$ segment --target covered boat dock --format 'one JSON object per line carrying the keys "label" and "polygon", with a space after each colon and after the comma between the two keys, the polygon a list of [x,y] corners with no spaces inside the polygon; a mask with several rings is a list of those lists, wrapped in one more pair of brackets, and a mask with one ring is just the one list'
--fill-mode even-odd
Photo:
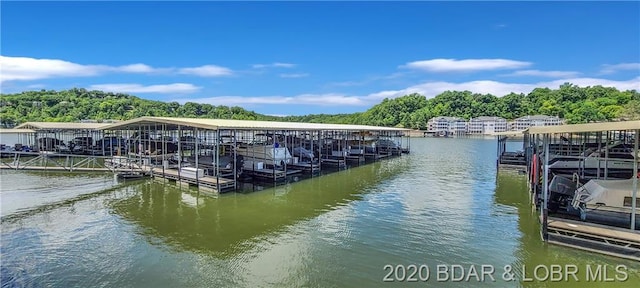
{"label": "covered boat dock", "polygon": [[639,153],[640,121],[624,121],[554,126],[531,127],[524,132],[527,147],[526,160],[532,201],[540,210],[540,219],[542,226],[542,238],[546,242],[633,260],[640,260],[640,233],[637,219],[639,200],[638,202]]}
{"label": "covered boat dock", "polygon": [[[497,168],[503,168],[516,169],[522,171],[526,171],[526,162],[527,156],[526,154],[531,152],[527,147],[528,140],[529,135],[524,133],[527,130],[520,130],[516,131],[495,132],[492,135],[497,137],[498,144],[497,147]],[[522,151],[508,151],[507,146],[508,142],[518,142],[522,143]]]}
{"label": "covered boat dock", "polygon": [[31,170],[72,171],[114,171],[104,166],[105,158],[109,158],[116,153],[112,148],[110,135],[105,136],[104,132],[100,128],[113,123],[79,122],[26,122],[11,129],[1,129],[2,146],[2,157],[4,158],[0,164],[0,169]]}
{"label": "covered boat dock", "polygon": [[375,160],[410,152],[408,129],[400,128],[359,125],[263,121],[218,119],[158,117],[142,117],[104,126],[98,129],[116,137],[126,139],[124,147],[116,149],[122,152],[106,163],[109,167],[140,169],[151,172],[156,178],[173,180],[217,192],[221,192],[237,188],[237,181],[282,181],[289,175],[304,173],[313,174],[333,164],[345,169],[347,161],[369,158]]}

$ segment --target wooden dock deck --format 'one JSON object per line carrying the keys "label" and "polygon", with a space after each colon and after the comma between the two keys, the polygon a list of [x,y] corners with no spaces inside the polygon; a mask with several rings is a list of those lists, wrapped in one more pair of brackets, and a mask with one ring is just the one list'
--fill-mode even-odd
{"label": "wooden dock deck", "polygon": [[321,165],[329,166],[331,167],[344,168],[346,167],[346,163],[345,160],[341,159],[337,159],[325,158],[326,159],[321,159]]}
{"label": "wooden dock deck", "polygon": [[289,173],[285,173],[285,171],[276,169],[265,168],[261,169],[249,169],[245,168],[244,173],[253,177],[267,180],[271,180],[275,179],[276,181],[280,181],[284,180]]}
{"label": "wooden dock deck", "polygon": [[300,162],[296,164],[288,164],[287,166],[288,170],[290,168],[297,169],[304,172],[311,173],[315,173],[320,171],[320,165],[313,163],[300,163]]}
{"label": "wooden dock deck", "polygon": [[525,155],[521,153],[511,152],[503,152],[503,153],[499,158],[499,164],[504,164],[520,166],[526,166],[527,164],[526,160]]}
{"label": "wooden dock deck", "polygon": [[365,153],[364,155],[365,159],[370,160],[377,160],[389,157],[393,154],[389,153]]}
{"label": "wooden dock deck", "polygon": [[360,155],[355,155],[353,156],[346,156],[346,159],[348,163],[351,163],[360,164],[365,162],[365,157]]}
{"label": "wooden dock deck", "polygon": [[498,168],[501,169],[506,169],[519,171],[524,172],[526,172],[527,166],[525,165],[504,164],[498,164]]}
{"label": "wooden dock deck", "polygon": [[[303,170],[301,169],[295,169],[298,167],[292,167],[292,165],[287,163],[286,170],[281,166],[274,167],[273,165],[266,164],[264,167],[268,169],[267,172],[270,170],[280,171],[286,173],[287,176],[290,175],[298,174],[303,172]],[[273,176],[270,177],[273,178]]]}
{"label": "wooden dock deck", "polygon": [[[176,181],[180,182],[184,184],[188,184],[196,186],[199,188],[205,188],[205,190],[210,190],[216,192],[220,192],[235,188],[234,187],[234,180],[220,177],[218,179],[214,176],[204,176],[197,179],[194,177],[185,177],[185,175],[180,175],[176,169],[162,169],[162,167],[155,167],[151,169],[153,177],[157,177]],[[217,190],[219,186],[220,191]]]}
{"label": "wooden dock deck", "polygon": [[379,155],[375,153],[365,153],[364,155],[365,159],[370,160],[375,160],[379,159]]}
{"label": "wooden dock deck", "polygon": [[[392,153],[378,153],[378,159],[380,159],[390,157],[395,155]],[[398,155],[400,155],[399,153]]]}
{"label": "wooden dock deck", "polygon": [[570,247],[583,250],[631,260],[640,261],[640,231],[635,231],[627,229],[565,219],[550,217],[548,219],[548,229],[549,243]]}
{"label": "wooden dock deck", "polygon": [[72,167],[74,168],[55,166],[33,166],[31,165],[27,166],[11,167],[3,165],[0,165],[0,170],[12,170],[35,171],[56,171],[79,172],[129,172],[133,169],[127,168],[116,168],[94,167]]}

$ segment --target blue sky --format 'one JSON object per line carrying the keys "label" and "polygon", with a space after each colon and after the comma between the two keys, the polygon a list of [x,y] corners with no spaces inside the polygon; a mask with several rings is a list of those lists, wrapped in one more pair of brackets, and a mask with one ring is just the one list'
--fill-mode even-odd
{"label": "blue sky", "polygon": [[465,90],[502,96],[510,92],[529,92],[536,87],[556,88],[566,81],[582,86],[601,85],[640,90],[640,2],[268,2],[13,2],[1,1],[1,83],[3,94],[28,90],[82,88],[128,93],[147,99],[184,102],[189,101],[219,105],[236,105],[261,113],[277,115],[298,115],[310,113],[342,113],[363,111],[387,97],[395,97],[414,92],[432,97],[446,90]]}

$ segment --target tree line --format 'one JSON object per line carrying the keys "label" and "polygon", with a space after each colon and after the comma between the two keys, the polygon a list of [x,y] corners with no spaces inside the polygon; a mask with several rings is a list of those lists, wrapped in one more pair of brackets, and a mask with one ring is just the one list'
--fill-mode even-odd
{"label": "tree line", "polygon": [[183,104],[142,99],[131,95],[98,91],[90,91],[80,88],[60,91],[42,90],[0,95],[0,126],[10,127],[29,121],[69,122],[90,119],[99,121],[108,119],[125,120],[143,116],[154,116],[276,121],[373,125],[423,129],[427,127],[427,122],[430,118],[440,116],[452,116],[467,119],[482,116],[497,116],[512,120],[522,116],[540,114],[560,117],[566,119],[569,124],[599,121],[624,120],[640,120],[640,94],[637,90],[620,91],[615,88],[599,86],[581,87],[566,82],[557,89],[537,88],[527,94],[510,93],[501,97],[490,94],[480,94],[467,91],[446,91],[431,99],[419,94],[412,94],[385,100],[363,112],[347,114],[316,114],[280,117],[261,114],[235,106],[214,105],[189,102]]}

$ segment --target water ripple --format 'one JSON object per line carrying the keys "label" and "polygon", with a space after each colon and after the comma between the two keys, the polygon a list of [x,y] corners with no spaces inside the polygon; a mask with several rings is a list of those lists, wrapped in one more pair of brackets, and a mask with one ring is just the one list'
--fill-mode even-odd
{"label": "water ripple", "polygon": [[[102,176],[64,177],[56,175],[37,176],[19,173],[10,177],[15,185],[10,191],[5,189],[6,174],[2,174],[2,208],[9,207],[10,195],[23,195],[30,205],[16,206],[11,215],[26,207],[44,207],[10,221],[3,221],[0,240],[2,257],[0,282],[6,287],[379,287],[385,274],[384,265],[426,264],[434,269],[437,264],[491,264],[499,267],[510,263],[516,268],[543,263],[610,263],[624,263],[638,272],[638,265],[567,249],[541,244],[536,218],[531,213],[525,182],[520,175],[497,174],[494,165],[495,141],[464,139],[413,139],[411,154],[327,175],[250,193],[225,194],[214,198],[201,195],[192,190],[148,181],[126,186],[113,186],[110,178]],[[490,285],[513,287],[515,283],[470,283],[472,287]],[[63,205],[41,205],[61,200],[69,202]],[[60,186],[46,190],[44,182]],[[460,283],[434,283],[438,286],[449,286]],[[31,195],[37,195],[46,201],[34,200]],[[632,275],[631,283],[640,281],[638,277]],[[18,187],[18,182],[31,182]]]}

